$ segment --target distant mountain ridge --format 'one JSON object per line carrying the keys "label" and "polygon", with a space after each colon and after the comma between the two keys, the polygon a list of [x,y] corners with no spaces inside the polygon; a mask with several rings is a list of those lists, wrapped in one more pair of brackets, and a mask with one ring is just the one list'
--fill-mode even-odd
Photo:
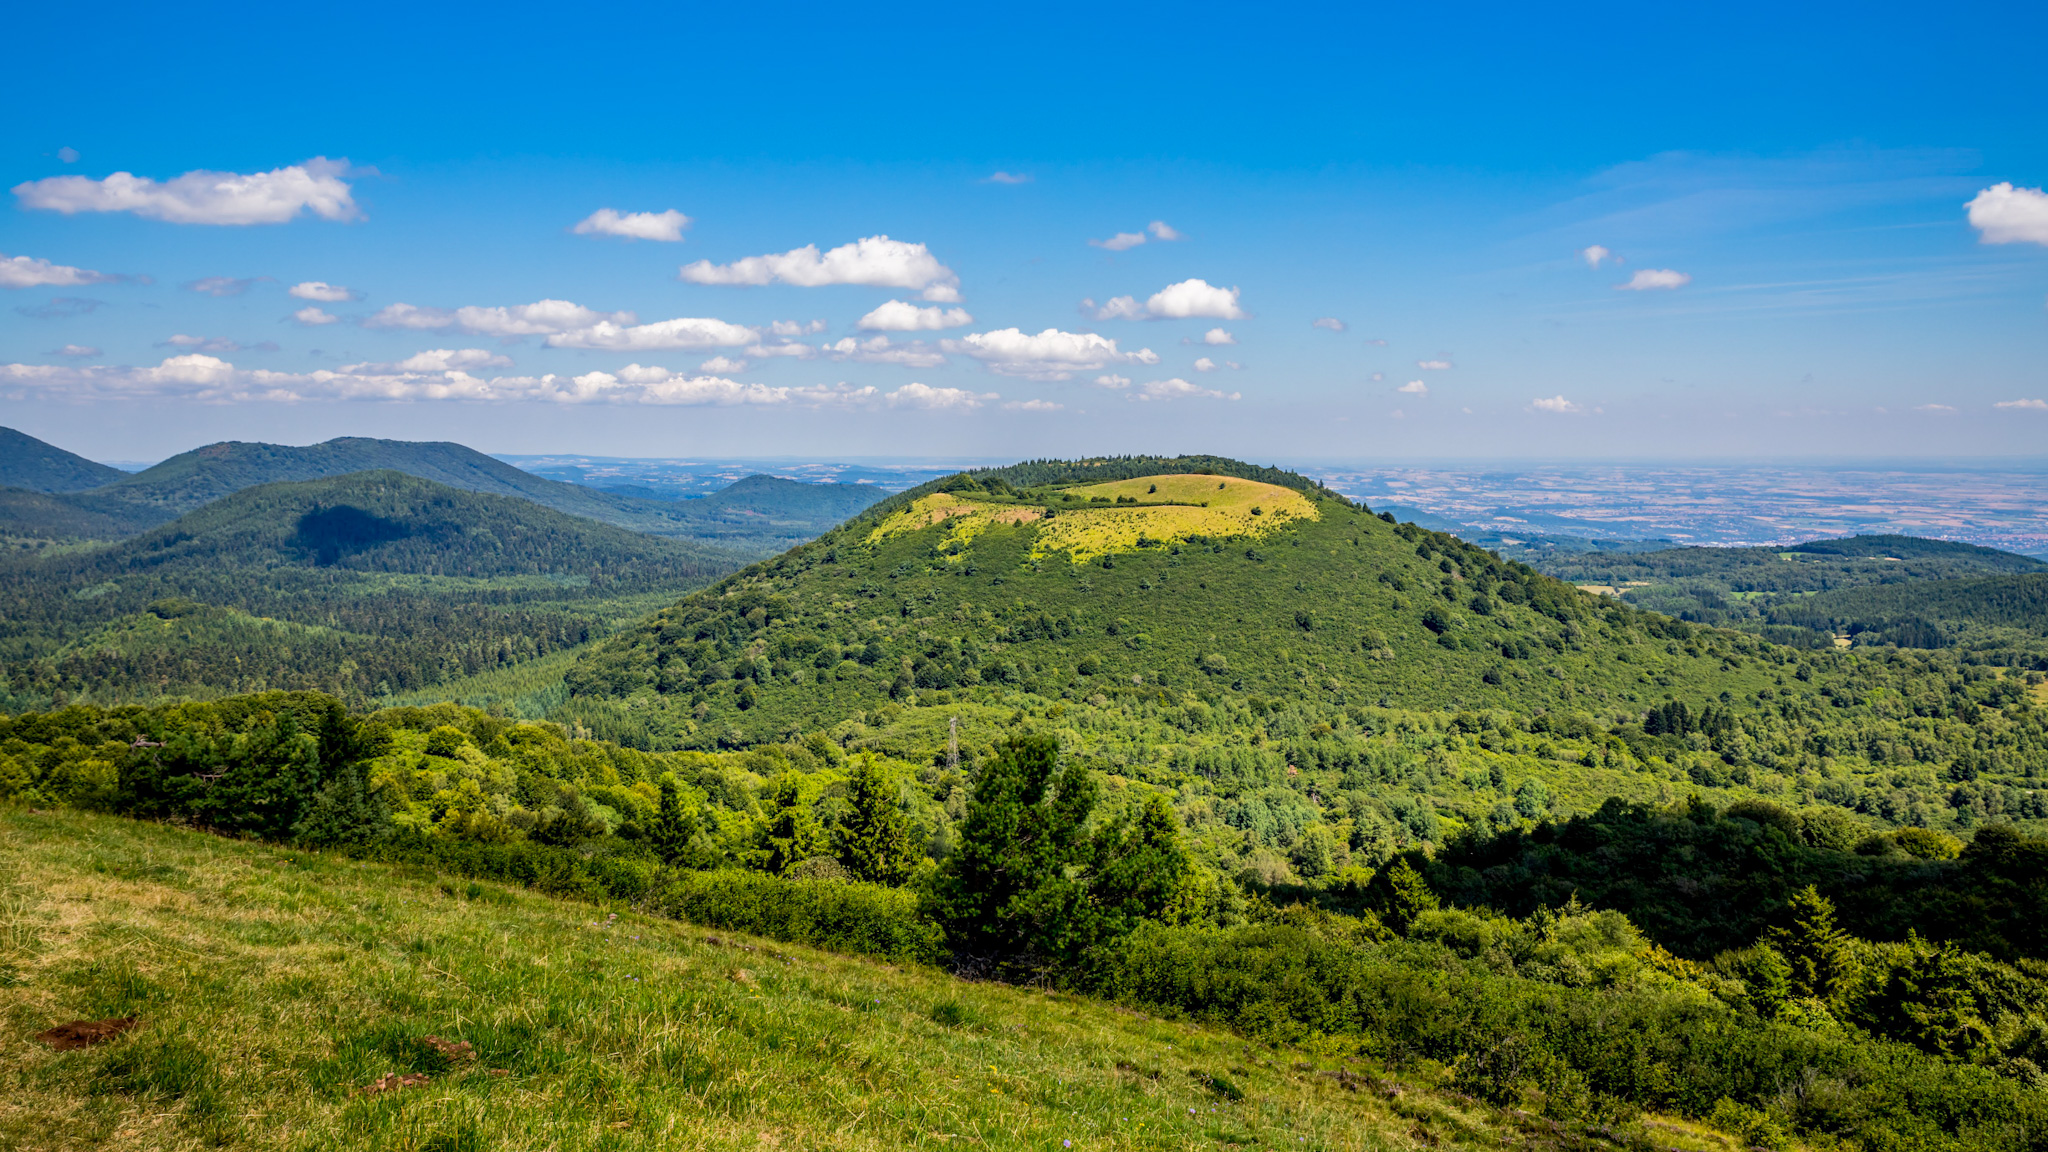
{"label": "distant mountain ridge", "polygon": [[92,461],[11,428],[0,427],[0,486],[47,493],[75,492],[114,483],[129,475],[118,469]]}
{"label": "distant mountain ridge", "polygon": [[107,468],[117,479],[94,488],[63,492],[44,500],[0,499],[0,532],[21,536],[115,538],[140,532],[239,491],[262,484],[305,481],[372,470],[392,470],[462,490],[523,499],[556,511],[651,535],[699,539],[759,555],[770,554],[823,531],[884,495],[861,486],[806,484],[755,476],[703,500],[679,502],[622,495],[534,475],[460,444],[340,437],[307,447],[227,441],[184,452],[132,476]]}

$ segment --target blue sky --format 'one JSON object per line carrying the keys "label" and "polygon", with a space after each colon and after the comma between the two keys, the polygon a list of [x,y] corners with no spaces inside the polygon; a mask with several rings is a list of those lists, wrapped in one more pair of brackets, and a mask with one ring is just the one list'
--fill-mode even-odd
{"label": "blue sky", "polygon": [[152,459],[220,438],[307,442],[341,434],[454,439],[502,452],[979,456],[1183,450],[1285,458],[2042,455],[2048,446],[2048,94],[2038,80],[2048,18],[2034,5],[1701,8],[1472,6],[1447,13],[1357,6],[701,9],[357,6],[342,14],[232,5],[35,11],[16,17],[15,101],[0,140],[0,421],[102,459]]}

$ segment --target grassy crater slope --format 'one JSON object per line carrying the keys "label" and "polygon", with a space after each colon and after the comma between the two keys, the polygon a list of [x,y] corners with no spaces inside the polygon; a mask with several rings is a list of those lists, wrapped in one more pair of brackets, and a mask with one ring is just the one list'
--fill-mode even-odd
{"label": "grassy crater slope", "polygon": [[[0,810],[0,1147],[24,1150],[89,1148],[734,1149],[1077,1149],[1497,1147],[1552,1133],[1546,1122],[1506,1113],[1353,1063],[1340,1081],[1337,1064],[1070,996],[954,980],[931,970],[883,965],[465,881],[104,817]],[[133,1015],[141,1029],[94,1048],[54,1053],[29,1037],[61,1021]],[[1656,1144],[1685,1150],[1733,1148],[1726,1139],[1680,1123],[1652,1120]],[[424,1084],[368,1095],[362,1089],[389,1074],[425,1074]],[[474,1059],[448,1058],[429,1039],[470,1045]]]}
{"label": "grassy crater slope", "polygon": [[1745,638],[1678,627],[1499,560],[1452,538],[1386,522],[1324,490],[1239,477],[1168,472],[1110,483],[998,492],[911,492],[819,540],[689,598],[593,652],[570,679],[576,696],[626,698],[651,714],[675,717],[677,730],[767,738],[791,727],[825,727],[929,688],[975,700],[1000,698],[1012,690],[1079,701],[1141,698],[1177,706],[1189,695],[1216,703],[1302,699],[1337,707],[1638,710],[1673,693],[1708,700],[1729,689],[1749,694],[1772,678],[1758,662],[1767,648]]}
{"label": "grassy crater slope", "polygon": [[186,694],[212,695],[258,687],[321,688],[353,697],[381,695],[500,669],[589,641],[654,605],[641,597],[668,596],[734,570],[740,556],[693,542],[655,538],[557,512],[524,500],[464,491],[391,470],[246,489],[115,546],[0,563],[0,656],[14,697],[116,700]]}

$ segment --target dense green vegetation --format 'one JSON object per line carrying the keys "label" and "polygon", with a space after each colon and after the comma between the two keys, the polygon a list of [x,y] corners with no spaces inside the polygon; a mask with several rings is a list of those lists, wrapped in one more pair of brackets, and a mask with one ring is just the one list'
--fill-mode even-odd
{"label": "dense green vegetation", "polygon": [[702,544],[648,537],[504,497],[462,491],[395,472],[373,472],[317,481],[257,486],[219,500],[162,527],[112,546],[0,562],[0,664],[14,708],[69,699],[114,700],[210,695],[275,688],[321,688],[359,701],[512,667],[593,640],[683,589],[733,570],[738,558]]}
{"label": "dense green vegetation", "polygon": [[[264,484],[313,480],[372,470],[396,471],[465,491],[528,500],[549,509],[648,534],[699,540],[758,555],[770,554],[815,535],[871,503],[880,493],[855,485],[810,485],[755,476],[707,499],[681,502],[637,498],[539,477],[456,443],[423,443],[344,437],[305,447],[227,441],[180,454],[132,476],[117,471],[100,486],[41,499],[0,499],[0,535],[28,539],[118,539],[171,520],[238,491]],[[70,455],[31,439],[40,453]]]}
{"label": "dense green vegetation", "polygon": [[[1549,1118],[1568,1132],[1620,1131],[1646,1108],[1706,1119],[1752,1144],[1892,1148],[2033,1147],[2048,1139],[2048,885],[2048,722],[2040,676],[1942,651],[1871,645],[1805,651],[1644,611],[1352,504],[1300,477],[1208,457],[1025,464],[929,484],[588,645],[443,666],[440,683],[501,713],[443,705],[359,710],[385,693],[259,695],[139,707],[80,706],[0,718],[0,801],[94,809],[341,851],[893,960],[1060,985],[1333,1058],[1418,1070],[1472,1099]],[[72,574],[67,604],[114,598],[136,579],[199,579],[223,557],[246,558],[222,583],[281,589],[233,619],[244,659],[335,624],[282,611],[352,581],[477,594],[576,585],[611,605],[657,602],[678,558],[616,531],[387,473],[370,476],[246,493],[123,546],[33,561]],[[392,641],[483,634],[486,624],[394,602]],[[176,628],[186,604],[155,599],[129,609],[106,652]],[[219,686],[225,661],[192,676]]]}
{"label": "dense green vegetation", "polygon": [[[1414,1072],[1492,1105],[1533,1111],[1567,1128],[1627,1126],[1644,1108],[1704,1118],[1754,1144],[1779,1145],[1790,1135],[1860,1147],[2026,1148],[2047,1136],[2048,974],[2030,930],[1988,936],[2008,961],[1922,931],[1916,909],[1998,896],[2015,910],[2006,925],[2039,918],[2042,842],[1993,825],[1965,848],[1930,833],[1841,848],[1782,811],[1682,806],[1669,812],[1618,812],[1526,839],[1579,846],[1595,869],[1621,876],[1636,858],[1584,852],[1613,823],[1693,825],[1704,839],[1745,837],[1762,848],[1738,868],[1796,885],[1804,867],[1911,856],[1921,870],[1890,873],[1891,888],[1940,898],[1901,902],[1875,940],[1810,887],[1758,905],[1755,934],[1693,960],[1672,954],[1692,925],[1593,910],[1569,896],[1518,917],[1445,902],[1480,864],[1520,841],[1454,843],[1435,863],[1413,853],[1296,904],[1276,903],[1196,861],[1169,805],[1175,793],[1090,777],[1043,731],[1005,741],[965,788],[942,772],[844,750],[822,737],[729,753],[645,753],[448,705],[356,716],[319,695],[273,695],[150,708],[73,709],[0,721],[0,789],[14,800],[150,816],[420,865],[456,876],[518,883],[557,895],[626,902],[649,913],[902,961],[942,960],[977,971],[1019,971],[1151,1010],[1220,1024],[1326,1062],[1341,1056]],[[908,888],[863,882],[855,870],[895,873]],[[1668,848],[1663,862],[1683,874],[1695,856]],[[1638,835],[1638,844],[1685,839],[1668,828]]]}
{"label": "dense green vegetation", "polygon": [[1550,576],[1619,596],[1634,605],[1690,621],[1745,631],[1785,644],[1810,648],[1831,647],[1840,636],[1860,645],[1958,649],[1973,662],[2048,669],[2048,593],[2048,562],[1966,544],[1890,534],[1813,541],[1784,548],[1680,548],[1622,553],[1556,554],[1535,561]]}
{"label": "dense green vegetation", "polygon": [[118,469],[92,461],[10,428],[0,427],[0,488],[14,488],[46,493],[69,492],[98,487],[125,478],[127,474]]}

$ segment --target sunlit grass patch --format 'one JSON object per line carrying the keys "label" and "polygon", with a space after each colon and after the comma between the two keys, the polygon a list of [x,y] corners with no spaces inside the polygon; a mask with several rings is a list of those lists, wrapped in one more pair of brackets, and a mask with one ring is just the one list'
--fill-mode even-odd
{"label": "sunlit grass patch", "polygon": [[1062,552],[1078,562],[1199,535],[1231,539],[1261,537],[1293,521],[1319,519],[1315,504],[1293,489],[1255,481],[1210,475],[1172,475],[1081,486],[1063,490],[1063,494],[1084,501],[1100,498],[1113,503],[1054,508],[1049,518],[1043,506],[990,502],[956,494],[936,493],[917,499],[872,530],[865,539],[871,546],[900,535],[946,524],[948,541],[965,546],[994,525],[1028,525],[1036,531],[1029,552],[1035,559]]}
{"label": "sunlit grass patch", "polygon": [[[0,872],[11,875],[0,942],[12,981],[0,984],[0,1146],[11,1149],[260,1147],[281,1149],[892,1148],[1157,1149],[1224,1146],[1349,1149],[1414,1147],[1412,1116],[1230,1034],[1142,1016],[1082,997],[960,981],[928,969],[880,964],[477,883],[85,814],[37,815],[0,808]],[[141,1026],[101,1044],[60,1053],[30,1038],[60,1021],[133,1016]],[[1491,1147],[1513,1134],[1503,1126],[1443,1140]]]}

